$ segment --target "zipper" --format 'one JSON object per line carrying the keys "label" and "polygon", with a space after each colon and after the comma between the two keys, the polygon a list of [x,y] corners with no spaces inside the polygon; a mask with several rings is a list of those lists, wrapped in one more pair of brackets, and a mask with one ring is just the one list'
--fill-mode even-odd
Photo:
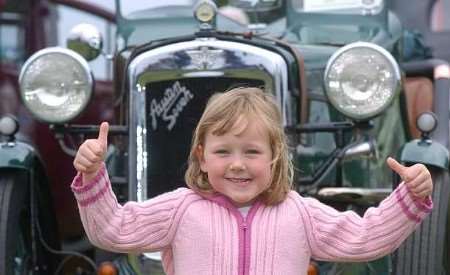
{"label": "zipper", "polygon": [[247,255],[246,250],[248,244],[247,243],[247,227],[246,220],[244,217],[241,226],[241,228],[243,232],[243,244],[241,253],[242,257],[242,267],[243,265],[242,271],[242,275],[245,275],[246,268],[247,262],[246,264],[246,259]]}
{"label": "zipper", "polygon": [[257,201],[252,205],[245,218],[241,213],[226,197],[222,196],[217,196],[210,199],[230,210],[232,215],[236,218],[237,223],[238,235],[238,254],[238,275],[248,275],[250,272],[250,231],[254,216],[255,216],[257,211],[262,204],[261,202]]}
{"label": "zipper", "polygon": [[240,231],[240,238],[239,242],[240,244],[240,248],[239,255],[241,259],[239,265],[240,266],[238,274],[241,275],[248,275],[250,266],[250,229],[251,223],[253,219],[253,213],[249,218],[249,214],[246,215],[248,216],[244,217],[242,215],[238,216],[239,227]]}
{"label": "zipper", "polygon": [[239,254],[240,258],[239,265],[239,270],[238,275],[248,275],[250,272],[250,231],[253,221],[255,215],[257,210],[261,204],[260,202],[256,202],[250,209],[245,217],[237,210],[235,208],[235,215],[238,221],[238,225],[240,230],[240,238],[239,242],[240,248]]}

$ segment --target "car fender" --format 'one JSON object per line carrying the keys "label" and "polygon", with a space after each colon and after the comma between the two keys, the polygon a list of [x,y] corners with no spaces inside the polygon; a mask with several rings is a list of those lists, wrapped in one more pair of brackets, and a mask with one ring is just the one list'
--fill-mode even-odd
{"label": "car fender", "polygon": [[7,168],[24,170],[29,172],[38,167],[42,167],[42,163],[36,151],[33,147],[26,143],[18,141],[12,142],[0,143],[0,169],[7,169]]}
{"label": "car fender", "polygon": [[441,144],[432,140],[416,139],[407,143],[401,148],[400,153],[400,160],[403,162],[416,163],[420,163],[437,167],[448,170],[449,166],[449,153],[448,149]]}

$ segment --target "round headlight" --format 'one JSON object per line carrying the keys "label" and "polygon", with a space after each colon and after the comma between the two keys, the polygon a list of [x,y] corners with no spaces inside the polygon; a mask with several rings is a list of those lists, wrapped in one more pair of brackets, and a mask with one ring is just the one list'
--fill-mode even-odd
{"label": "round headlight", "polygon": [[396,95],[399,91],[400,77],[400,72],[399,67],[395,60],[390,53],[381,47],[371,43],[361,42],[356,42],[341,48],[332,55],[328,63],[325,71],[324,80],[326,93],[331,103],[336,108],[344,114],[356,120],[364,120],[375,116],[379,114],[388,107]]}
{"label": "round headlight", "polygon": [[429,133],[433,131],[436,128],[437,124],[437,117],[434,113],[430,112],[424,112],[418,116],[416,123],[418,129],[422,132]]}
{"label": "round headlight", "polygon": [[214,2],[207,0],[203,0],[205,1],[201,1],[195,6],[194,11],[194,15],[197,20],[201,23],[211,23],[215,16],[216,16],[217,8]]}
{"label": "round headlight", "polygon": [[14,134],[18,131],[19,127],[19,125],[18,121],[14,118],[10,116],[5,116],[0,118],[0,134],[6,135],[9,136]]}
{"label": "round headlight", "polygon": [[30,57],[23,66],[19,78],[21,96],[25,105],[30,111],[34,115],[40,120],[50,123],[63,123],[74,118],[84,110],[91,97],[93,88],[93,80],[92,75],[86,60],[74,51],[62,48],[54,47],[39,51]]}

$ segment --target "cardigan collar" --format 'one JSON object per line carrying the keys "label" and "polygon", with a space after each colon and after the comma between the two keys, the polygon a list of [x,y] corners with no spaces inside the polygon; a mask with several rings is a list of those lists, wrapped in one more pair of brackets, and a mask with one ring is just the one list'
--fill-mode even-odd
{"label": "cardigan collar", "polygon": [[[240,207],[236,207],[228,197],[220,193],[206,194],[199,192],[197,192],[200,196],[221,206],[230,210],[235,213],[236,211],[240,213],[238,209]],[[261,200],[258,197],[251,206],[249,212],[247,213],[250,213],[256,211],[262,204]]]}

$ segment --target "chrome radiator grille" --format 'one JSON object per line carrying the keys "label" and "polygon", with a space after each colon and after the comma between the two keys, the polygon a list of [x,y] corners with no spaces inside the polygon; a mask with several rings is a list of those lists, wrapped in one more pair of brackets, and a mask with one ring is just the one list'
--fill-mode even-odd
{"label": "chrome radiator grille", "polygon": [[147,196],[151,197],[184,185],[184,174],[187,167],[187,159],[190,148],[192,134],[210,96],[214,93],[228,90],[233,87],[244,86],[261,86],[265,84],[260,80],[244,79],[225,77],[203,77],[201,78],[191,78],[154,82],[148,83],[145,88],[146,94],[145,104],[146,108],[147,150]]}

